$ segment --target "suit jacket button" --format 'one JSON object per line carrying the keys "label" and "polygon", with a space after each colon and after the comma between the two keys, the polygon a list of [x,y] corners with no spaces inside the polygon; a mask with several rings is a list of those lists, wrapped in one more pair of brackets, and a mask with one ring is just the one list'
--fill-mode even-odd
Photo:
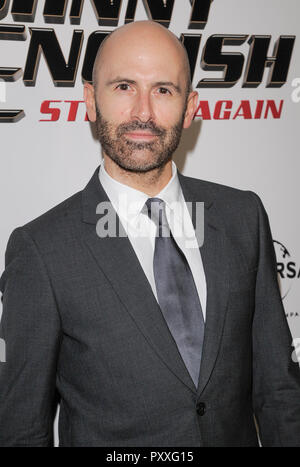
{"label": "suit jacket button", "polygon": [[198,414],[198,415],[203,416],[205,414],[206,410],[206,408],[205,403],[201,402],[198,402],[196,406],[196,410]]}

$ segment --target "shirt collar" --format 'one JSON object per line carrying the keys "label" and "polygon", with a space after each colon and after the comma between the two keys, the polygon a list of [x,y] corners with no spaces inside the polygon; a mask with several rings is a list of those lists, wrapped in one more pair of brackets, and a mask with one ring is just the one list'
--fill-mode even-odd
{"label": "shirt collar", "polygon": [[[119,217],[132,225],[135,225],[138,217],[144,207],[146,200],[150,197],[145,193],[135,189],[125,184],[121,183],[110,176],[105,169],[104,159],[99,169],[99,179],[111,202]],[[178,176],[176,164],[172,160],[172,176],[168,183],[155,197],[160,198],[165,202],[169,209],[174,210],[174,208],[178,203],[182,201],[180,184]],[[177,214],[176,209],[173,214]]]}

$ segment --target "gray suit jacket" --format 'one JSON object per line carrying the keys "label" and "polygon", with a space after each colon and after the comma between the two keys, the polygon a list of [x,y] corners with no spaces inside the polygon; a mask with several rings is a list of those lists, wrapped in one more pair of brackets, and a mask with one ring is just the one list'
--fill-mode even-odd
{"label": "gray suit jacket", "polygon": [[62,446],[258,446],[253,412],[258,423],[262,445],[267,446],[300,446],[300,368],[291,360],[292,342],[278,288],[274,250],[267,215],[259,198],[253,193],[179,175],[185,201],[205,201],[205,239],[201,251],[208,287],[205,334],[199,383],[196,388],[183,362],[146,278],[128,238],[99,238],[96,233],[96,205],[108,199],[99,182],[97,169],[85,188],[38,218],[14,230],[9,239],[6,254],[6,267],[0,282],[3,299],[2,336],[7,346],[6,363],[0,363],[0,446],[51,446],[53,442],[53,415],[56,390],[60,397],[59,438]]}

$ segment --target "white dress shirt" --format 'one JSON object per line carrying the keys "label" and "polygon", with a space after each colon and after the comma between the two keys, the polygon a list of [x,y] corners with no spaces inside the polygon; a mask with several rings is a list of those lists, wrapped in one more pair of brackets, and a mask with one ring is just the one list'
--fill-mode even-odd
{"label": "white dress shirt", "polygon": [[[105,169],[104,160],[100,166],[99,175],[100,181],[106,193],[118,215],[128,237],[144,272],[150,284],[157,301],[157,294],[153,269],[153,262],[155,242],[156,227],[154,223],[148,216],[145,207],[145,202],[150,196],[125,184],[119,182],[110,176]],[[177,172],[177,167],[172,160],[172,176],[169,182],[155,197],[162,199],[165,203],[166,209],[166,214],[170,229],[175,240],[187,259],[190,268],[193,276],[203,312],[204,321],[206,316],[206,298],[207,292],[205,275],[200,251],[191,218],[183,196]]]}

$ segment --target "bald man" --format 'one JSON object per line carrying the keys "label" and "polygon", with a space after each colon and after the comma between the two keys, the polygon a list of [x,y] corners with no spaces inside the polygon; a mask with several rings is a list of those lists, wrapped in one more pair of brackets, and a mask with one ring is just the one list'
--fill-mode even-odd
{"label": "bald man", "polygon": [[95,123],[104,159],[84,189],[44,214],[11,233],[6,252],[6,267],[0,281],[3,309],[0,337],[6,342],[6,362],[0,365],[0,446],[53,446],[53,407],[57,394],[60,400],[59,446],[246,447],[265,446],[300,446],[300,375],[298,365],[292,361],[292,339],[286,320],[277,281],[275,254],[267,215],[258,196],[254,193],[183,176],[172,160],[183,130],[191,125],[197,104],[197,93],[192,90],[187,56],[184,48],[172,33],[154,22],[136,22],[115,30],[100,46],[93,70],[93,85],[85,82],[84,93],[89,119]]}

